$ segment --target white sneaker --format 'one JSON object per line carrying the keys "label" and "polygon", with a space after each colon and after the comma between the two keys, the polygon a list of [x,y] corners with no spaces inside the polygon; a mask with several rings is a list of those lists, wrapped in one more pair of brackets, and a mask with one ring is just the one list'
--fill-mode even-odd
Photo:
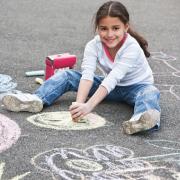
{"label": "white sneaker", "polygon": [[8,94],[4,96],[3,95],[2,102],[3,104],[7,110],[17,112],[23,111],[32,112],[40,112],[43,108],[43,103],[41,99],[38,96],[26,93],[23,93],[19,94]]}
{"label": "white sneaker", "polygon": [[143,113],[139,119],[137,120],[132,121],[132,120],[127,121],[123,122],[123,125],[122,123],[124,133],[128,134],[132,134],[143,131],[153,128],[160,120],[160,112],[154,109],[150,109],[152,110],[149,110]]}

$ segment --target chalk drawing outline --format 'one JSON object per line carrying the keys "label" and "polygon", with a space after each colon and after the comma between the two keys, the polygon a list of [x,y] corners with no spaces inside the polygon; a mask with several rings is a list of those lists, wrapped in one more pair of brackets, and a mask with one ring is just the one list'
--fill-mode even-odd
{"label": "chalk drawing outline", "polygon": [[[163,149],[173,150],[180,151],[180,146],[180,142],[177,142],[169,140],[149,140],[145,141],[145,142],[152,146],[158,147],[159,149],[159,147]],[[159,145],[154,144],[153,142],[164,142],[172,144],[175,144],[179,145],[179,146],[178,150],[177,148],[168,147],[164,147],[163,145],[163,147]]]}
{"label": "chalk drawing outline", "polygon": [[[105,180],[106,178],[119,179],[119,176],[130,179],[139,179],[134,176],[151,176],[155,177],[156,176],[152,173],[156,170],[163,170],[175,177],[180,177],[180,174],[174,169],[169,168],[165,166],[158,166],[153,163],[158,162],[162,162],[162,158],[173,157],[176,155],[180,158],[180,153],[175,153],[159,155],[143,157],[134,157],[134,152],[126,148],[118,146],[108,145],[95,145],[90,147],[83,150],[72,148],[56,148],[39,154],[32,158],[31,162],[36,168],[51,174],[53,179],[58,179],[59,177],[70,180],[74,178],[81,178],[92,180],[99,180],[97,179]],[[47,153],[51,153],[51,151],[57,151],[63,150],[61,151],[63,152],[52,154],[53,158],[58,154],[63,155],[64,159],[69,161],[66,153],[70,150],[75,150],[75,152],[85,152],[87,153],[85,157],[82,157],[82,160],[89,160],[89,157],[93,162],[93,160],[98,163],[104,167],[106,166],[107,168],[100,171],[94,172],[90,175],[87,172],[84,174],[79,167],[75,167],[79,170],[78,173],[72,167],[72,171],[69,170],[70,167],[64,169],[59,167],[51,161],[48,157],[49,157]],[[105,151],[109,149],[110,150],[108,155],[117,151],[113,151],[112,147],[116,148],[120,148],[119,152],[126,150],[130,152],[128,156],[123,159],[117,159],[118,150],[113,162],[109,161],[109,158],[112,158],[100,153],[101,151]],[[46,162],[38,164],[38,157],[40,162],[45,155]],[[97,152],[101,154],[95,155],[94,153],[94,158],[91,153],[92,153]],[[71,152],[71,156],[72,155],[78,156],[75,153]],[[85,163],[88,161],[84,161],[85,167],[89,165]],[[92,150],[90,154],[88,151],[88,149]],[[46,169],[48,164],[50,169]],[[98,152],[95,151],[97,147],[98,148]],[[41,165],[47,166],[42,168]],[[121,153],[119,157],[123,155]],[[153,158],[157,160],[155,162]],[[124,169],[121,167],[125,166]],[[174,150],[173,148],[169,150]],[[166,141],[168,140],[164,140],[164,142]],[[70,157],[74,160],[74,158]],[[129,166],[130,168],[126,167]],[[159,157],[159,161],[158,160]]]}
{"label": "chalk drawing outline", "polygon": [[151,56],[152,59],[161,61],[165,62],[163,61],[173,61],[177,60],[176,57],[168,55],[165,53],[161,51],[157,52],[150,52]]}
{"label": "chalk drawing outline", "polygon": [[[154,60],[160,61],[162,62],[168,67],[174,71],[170,74],[172,75],[161,74],[157,73],[152,73],[156,76],[169,76],[180,77],[180,70],[174,67],[170,64],[168,63],[174,61],[178,60],[176,58],[176,57],[168,55],[165,53],[161,51],[159,52],[151,52],[151,58]],[[168,86],[170,88],[167,90],[161,90],[161,92],[167,92],[173,95],[178,101],[180,100],[180,96],[176,94],[174,90],[176,86],[177,87],[180,88],[180,85],[176,84],[155,84],[162,87],[164,86]]]}

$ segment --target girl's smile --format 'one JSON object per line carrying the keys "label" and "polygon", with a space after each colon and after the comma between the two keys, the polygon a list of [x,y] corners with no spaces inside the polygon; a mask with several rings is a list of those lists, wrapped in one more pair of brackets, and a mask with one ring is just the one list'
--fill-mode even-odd
{"label": "girl's smile", "polygon": [[98,33],[102,42],[111,50],[116,49],[119,44],[123,38],[125,33],[126,32],[127,32],[129,25],[127,24],[125,25],[119,18],[115,17],[106,16],[106,17],[101,19],[99,22],[98,29]]}

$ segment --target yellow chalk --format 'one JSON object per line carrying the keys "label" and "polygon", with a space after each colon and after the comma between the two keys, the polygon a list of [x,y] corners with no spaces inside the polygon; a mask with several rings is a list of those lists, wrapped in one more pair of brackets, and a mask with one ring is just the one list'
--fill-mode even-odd
{"label": "yellow chalk", "polygon": [[41,85],[42,85],[44,81],[42,80],[44,79],[39,78],[35,78],[35,82]]}
{"label": "yellow chalk", "polygon": [[[77,120],[76,118],[77,122],[75,123],[86,123],[88,121],[84,118],[78,118]],[[76,102],[72,102],[72,106],[73,105],[79,104]]]}
{"label": "yellow chalk", "polygon": [[76,122],[81,123],[87,123],[87,119],[83,118],[80,119]]}

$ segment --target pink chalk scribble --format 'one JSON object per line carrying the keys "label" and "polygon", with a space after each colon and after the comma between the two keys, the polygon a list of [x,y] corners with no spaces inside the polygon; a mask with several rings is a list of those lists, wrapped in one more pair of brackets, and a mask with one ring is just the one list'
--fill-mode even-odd
{"label": "pink chalk scribble", "polygon": [[0,114],[0,153],[11,147],[18,139],[20,137],[21,131],[19,127],[14,121],[9,119],[9,118],[4,115]]}

